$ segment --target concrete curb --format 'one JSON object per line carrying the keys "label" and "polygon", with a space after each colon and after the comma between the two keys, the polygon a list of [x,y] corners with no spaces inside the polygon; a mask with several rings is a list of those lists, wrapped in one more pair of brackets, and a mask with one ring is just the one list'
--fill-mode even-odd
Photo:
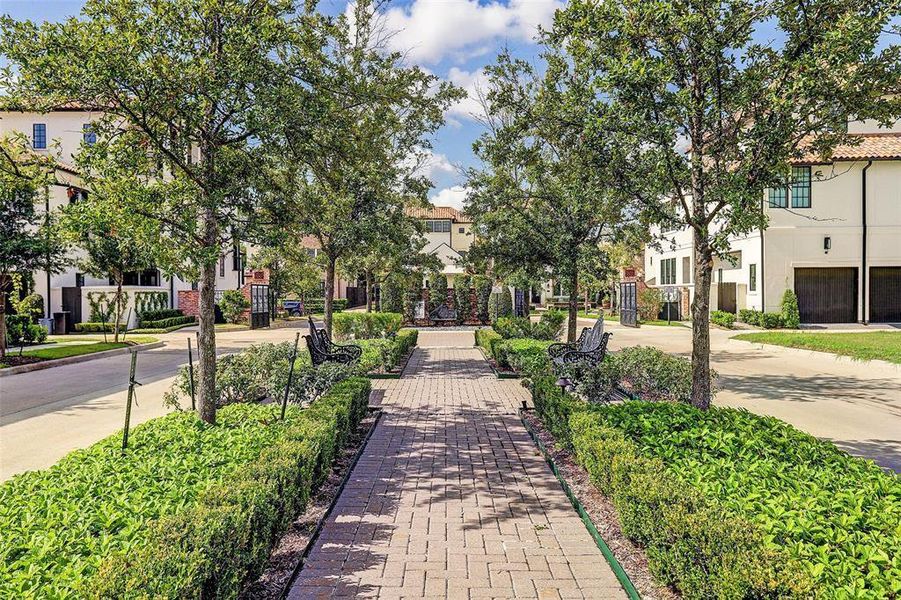
{"label": "concrete curb", "polygon": [[901,372],[901,364],[891,362],[878,359],[859,359],[849,356],[823,351],[819,351],[806,348],[802,348],[745,340],[741,340],[730,337],[728,340],[730,344],[738,344],[751,345],[759,349],[771,351],[775,354],[801,354],[815,361],[823,361],[830,360],[851,365],[866,366],[877,366],[892,369]]}
{"label": "concrete curb", "polygon": [[156,342],[115,349],[89,354],[74,356],[2,369],[0,369],[0,377],[4,377],[9,376],[43,370],[59,366],[70,365],[127,353],[162,348],[167,344],[163,341]]}

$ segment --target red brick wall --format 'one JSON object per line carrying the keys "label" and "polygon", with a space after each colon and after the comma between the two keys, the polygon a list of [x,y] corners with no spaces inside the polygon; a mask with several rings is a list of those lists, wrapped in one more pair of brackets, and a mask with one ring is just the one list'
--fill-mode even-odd
{"label": "red brick wall", "polygon": [[184,315],[199,317],[199,291],[195,290],[178,290],[178,309],[182,311]]}

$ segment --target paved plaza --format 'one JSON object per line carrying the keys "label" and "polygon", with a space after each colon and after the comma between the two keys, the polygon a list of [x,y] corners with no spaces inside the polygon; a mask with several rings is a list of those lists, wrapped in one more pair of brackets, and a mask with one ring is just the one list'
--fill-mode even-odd
{"label": "paved plaza", "polygon": [[517,381],[494,379],[480,352],[472,347],[472,333],[424,332],[402,379],[384,382],[373,393],[372,404],[380,405],[385,412],[288,597],[293,598],[368,597],[389,598],[620,598],[626,595],[520,422],[515,410],[529,393]]}

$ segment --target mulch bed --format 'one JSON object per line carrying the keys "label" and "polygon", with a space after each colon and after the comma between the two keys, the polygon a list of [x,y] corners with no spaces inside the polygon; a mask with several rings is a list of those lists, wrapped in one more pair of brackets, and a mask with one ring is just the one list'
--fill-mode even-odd
{"label": "mulch bed", "polygon": [[354,463],[358,453],[362,451],[362,445],[377,421],[380,410],[370,412],[363,420],[333,464],[332,470],[326,481],[312,496],[304,513],[298,516],[274,547],[262,575],[257,580],[246,587],[238,598],[245,600],[273,600],[282,598],[286,588],[290,583],[295,571],[305,555],[317,532],[320,522],[339,493],[342,482]]}
{"label": "mulch bed", "polygon": [[44,361],[46,359],[34,356],[21,356],[13,355],[8,353],[0,362],[8,367],[12,367],[36,363]]}
{"label": "mulch bed", "polygon": [[521,416],[527,421],[554,461],[562,478],[566,481],[589,515],[592,522],[627,574],[642,598],[667,600],[682,598],[679,593],[665,586],[659,585],[652,577],[644,550],[626,538],[622,532],[616,511],[611,501],[592,484],[585,469],[576,463],[573,454],[558,446],[553,435],[544,428],[539,418],[532,411],[524,411]]}

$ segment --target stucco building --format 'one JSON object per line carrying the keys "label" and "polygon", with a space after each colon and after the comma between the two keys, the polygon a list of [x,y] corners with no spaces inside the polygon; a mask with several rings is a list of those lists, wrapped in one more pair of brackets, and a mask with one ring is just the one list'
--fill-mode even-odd
{"label": "stucco building", "polygon": [[[901,322],[901,123],[888,130],[878,128],[873,122],[853,123],[848,130],[860,137],[860,144],[839,146],[828,162],[810,154],[794,162],[789,183],[784,187],[767,190],[761,204],[769,220],[766,229],[731,239],[729,259],[716,259],[711,297],[711,308],[733,312],[746,308],[777,312],[785,289],[793,289],[798,295],[802,323]],[[657,231],[661,243],[658,248],[648,247],[645,253],[645,282],[650,286],[680,290],[693,299],[694,283],[691,230]]]}
{"label": "stucco building", "polygon": [[442,273],[447,277],[449,287],[453,287],[453,281],[456,276],[464,274],[465,270],[461,265],[464,258],[474,240],[473,225],[472,220],[461,211],[449,206],[431,206],[427,208],[409,208],[407,214],[424,222],[426,233],[424,234],[426,243],[421,252],[435,255],[443,264]]}
{"label": "stucco building", "polygon": [[[39,212],[52,211],[87,198],[90,193],[80,181],[74,158],[83,144],[94,144],[95,138],[90,124],[102,115],[71,104],[46,113],[7,111],[0,111],[0,136],[18,132],[26,137],[32,150],[36,153],[53,157],[58,166],[56,175],[57,185],[48,186],[39,199],[36,207]],[[73,323],[88,321],[91,314],[91,297],[116,291],[109,277],[94,277],[81,271],[76,262],[85,254],[76,247],[69,257],[70,266],[58,274],[51,274],[44,270],[33,272],[33,291],[41,295],[45,305],[45,317],[50,318],[54,313],[68,312]],[[132,308],[129,326],[135,326],[137,318],[134,306],[136,295],[151,292],[165,292],[167,307],[178,308],[178,291],[195,289],[195,283],[178,277],[167,277],[158,269],[153,268],[140,272],[126,274],[125,289],[129,296],[125,314]],[[247,247],[237,241],[222,249],[217,266],[217,290],[240,289],[244,284]]]}

